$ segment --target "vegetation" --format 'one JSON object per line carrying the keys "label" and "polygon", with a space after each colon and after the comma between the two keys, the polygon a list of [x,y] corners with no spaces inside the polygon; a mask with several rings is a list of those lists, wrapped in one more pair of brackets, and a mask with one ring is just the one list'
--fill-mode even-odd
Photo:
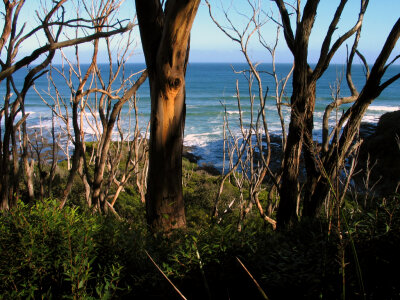
{"label": "vegetation", "polygon": [[[347,222],[340,233],[335,229],[330,230],[326,220],[305,220],[289,231],[277,232],[263,224],[257,213],[250,213],[240,233],[235,224],[239,214],[239,208],[234,208],[226,214],[221,222],[214,222],[209,217],[218,188],[218,178],[196,169],[195,165],[184,161],[184,173],[190,173],[190,180],[184,182],[184,195],[186,203],[187,227],[168,236],[153,234],[146,225],[144,204],[140,200],[140,196],[129,187],[116,208],[123,219],[91,213],[80,206],[70,204],[59,210],[57,200],[50,199],[27,204],[22,203],[0,216],[0,287],[3,299],[35,298],[114,299],[124,298],[147,299],[176,299],[180,297],[147,256],[147,252],[165,274],[188,299],[244,299],[263,299],[257,287],[236,259],[240,259],[270,299],[294,298],[301,299],[339,299],[344,292],[347,298],[373,298],[386,299],[396,297],[400,290],[394,274],[400,266],[400,261],[397,254],[400,246],[400,198],[396,196],[388,201],[378,201],[367,210],[356,207],[349,197],[342,212]],[[239,196],[238,188],[228,183],[225,188],[228,192],[222,203]],[[356,261],[353,246],[356,250]]]}

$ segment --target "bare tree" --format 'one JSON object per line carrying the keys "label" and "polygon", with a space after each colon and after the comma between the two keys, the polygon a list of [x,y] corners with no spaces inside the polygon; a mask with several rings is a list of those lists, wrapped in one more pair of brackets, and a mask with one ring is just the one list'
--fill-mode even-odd
{"label": "bare tree", "polygon": [[[5,15],[0,45],[0,54],[5,49],[4,60],[1,60],[0,83],[5,82],[5,88],[6,92],[0,118],[4,118],[4,130],[1,135],[1,148],[0,181],[1,209],[8,209],[10,205],[15,204],[19,194],[14,192],[17,188],[19,167],[16,134],[17,129],[22,126],[23,134],[22,155],[28,183],[29,197],[33,198],[32,181],[30,177],[32,167],[27,158],[27,151],[28,143],[25,123],[28,117],[24,109],[25,98],[30,87],[34,84],[35,80],[47,72],[46,68],[52,61],[56,50],[124,32],[133,27],[131,23],[125,26],[119,21],[106,32],[99,30],[102,20],[96,20],[97,24],[93,25],[90,20],[78,19],[67,19],[66,12],[71,1],[63,0],[51,2],[50,7],[41,6],[36,13],[40,24],[27,33],[25,26],[20,24],[19,19],[20,13],[24,6],[26,0],[17,0],[13,1],[3,0]],[[29,54],[19,59],[18,53],[27,47],[29,41],[39,35],[43,36],[46,41],[45,45],[39,46]],[[13,73],[30,64],[37,65],[29,70],[25,77],[23,86],[21,90],[14,84]],[[64,38],[62,34],[66,28],[77,28],[78,23],[85,23],[86,33],[71,39]],[[14,125],[18,112],[22,113],[22,118]]]}
{"label": "bare tree", "polygon": [[[55,93],[50,90],[46,93],[56,105],[52,106],[43,96],[44,101],[67,127],[66,133],[72,140],[75,147],[67,182],[62,197],[60,207],[64,206],[73,186],[75,175],[79,175],[84,185],[86,201],[89,207],[94,206],[96,210],[101,211],[113,210],[113,206],[121,190],[133,173],[140,161],[138,156],[134,154],[135,145],[144,141],[136,124],[133,143],[128,141],[128,151],[125,142],[126,136],[120,125],[121,119],[121,111],[125,103],[134,98],[136,122],[138,117],[136,103],[136,92],[147,77],[147,72],[143,71],[133,74],[126,74],[126,63],[130,56],[133,40],[132,30],[118,40],[112,40],[107,35],[104,39],[108,61],[108,65],[102,67],[97,63],[99,52],[99,39],[94,39],[91,59],[91,63],[88,67],[80,63],[80,51],[76,44],[75,49],[75,55],[70,58],[61,50],[63,62],[61,67],[53,66],[52,70],[64,79],[65,83],[69,90],[70,101],[64,100],[52,76],[50,80]],[[83,5],[83,11],[91,22],[90,26],[101,32],[112,30],[114,24],[120,22],[116,19],[122,1],[114,1],[103,2],[96,6]],[[87,153],[86,146],[86,127],[93,132],[91,153]],[[120,181],[116,178],[120,175],[119,166],[123,158],[126,162],[125,171]],[[72,113],[72,124],[73,134],[69,131],[70,121],[68,117],[70,109]],[[113,143],[112,138],[116,132],[121,141]],[[112,188],[115,183],[117,186],[115,195],[111,195]],[[133,82],[134,75],[142,74],[137,80]],[[79,35],[81,28],[77,27],[75,36]],[[83,13],[77,10],[77,18]],[[68,140],[65,153],[68,152]],[[67,116],[62,116],[63,109]],[[114,130],[117,123],[118,131]],[[111,196],[112,202],[107,201]],[[89,160],[87,154],[91,155]],[[114,56],[118,57],[114,61]],[[70,102],[70,107],[66,104]],[[127,153],[127,157],[122,157]]]}
{"label": "bare tree", "polygon": [[[259,193],[266,188],[263,184],[267,175],[271,178],[273,183],[270,192],[279,187],[280,171],[275,174],[270,170],[271,150],[271,141],[265,109],[268,97],[268,86],[265,90],[262,75],[266,74],[272,77],[275,86],[274,97],[282,132],[281,139],[282,149],[286,148],[286,134],[285,123],[282,108],[285,88],[293,70],[290,70],[287,75],[280,79],[276,71],[275,56],[279,38],[279,26],[277,30],[275,41],[271,47],[261,35],[261,29],[269,20],[258,2],[247,1],[250,10],[249,15],[239,14],[245,21],[242,29],[233,22],[234,17],[230,13],[229,9],[223,9],[224,21],[218,21],[214,15],[210,2],[206,1],[212,20],[223,33],[239,46],[248,66],[248,70],[234,71],[243,75],[248,87],[248,96],[250,100],[250,112],[245,125],[238,82],[236,82],[236,89],[237,105],[239,112],[239,138],[230,130],[227,115],[225,115],[225,125],[228,129],[230,141],[224,143],[227,147],[227,152],[229,156],[231,169],[223,178],[219,194],[218,194],[213,214],[216,218],[218,202],[225,179],[232,174],[234,180],[240,191],[241,198],[239,203],[240,211],[239,230],[246,215],[251,209],[255,205],[261,217],[275,228],[277,222],[271,218],[273,203],[267,203],[268,209],[264,208],[259,198]],[[249,46],[252,39],[258,37],[258,41],[271,57],[272,63],[269,71],[258,63],[254,63],[249,54]],[[243,185],[250,191],[248,197],[243,197]],[[237,160],[235,164],[231,162]],[[283,156],[281,162],[283,163]]]}
{"label": "bare tree", "polygon": [[308,56],[308,45],[320,0],[307,0],[302,12],[299,0],[295,9],[296,23],[296,31],[293,30],[287,6],[282,0],[275,1],[280,13],[286,42],[294,57],[294,67],[292,84],[291,109],[291,116],[285,154],[285,162],[282,177],[282,183],[280,191],[280,202],[277,216],[278,226],[282,228],[290,226],[297,220],[297,205],[300,194],[298,178],[299,174],[300,156],[303,149],[305,161],[307,177],[305,189],[305,199],[309,199],[314,192],[320,173],[314,158],[314,144],[312,139],[313,123],[313,117],[316,95],[316,84],[319,78],[323,75],[340,46],[361,27],[364,15],[368,4],[368,0],[361,0],[359,14],[354,26],[339,37],[336,41],[332,42],[333,35],[336,30],[347,0],[340,1],[324,38],[321,48],[320,56],[314,69],[311,68],[307,60]]}
{"label": "bare tree", "polygon": [[159,0],[135,0],[142,43],[150,82],[151,108],[149,162],[146,203],[147,221],[151,228],[156,231],[168,231],[172,229],[186,226],[182,187],[182,147],[185,118],[185,76],[189,53],[190,30],[197,12],[200,0],[167,0],[164,6]]}
{"label": "bare tree", "polygon": [[327,152],[323,153],[321,156],[323,175],[318,178],[314,192],[305,204],[304,213],[309,216],[313,217],[317,215],[324,200],[330,192],[328,181],[333,182],[338,175],[338,170],[343,168],[346,158],[353,152],[354,146],[353,142],[359,130],[361,121],[368,107],[382,92],[386,88],[391,84],[400,78],[400,73],[397,74],[381,82],[388,69],[400,56],[398,55],[392,60],[388,62],[390,56],[400,37],[400,17],[391,30],[382,49],[371,70],[363,88],[357,97],[354,103],[339,119],[338,126],[343,126],[346,120],[348,121],[342,130],[335,130]]}
{"label": "bare tree", "polygon": [[[303,216],[314,217],[318,215],[320,207],[329,194],[330,188],[330,182],[335,182],[340,171],[344,166],[345,160],[358,144],[353,142],[363,116],[368,106],[385,88],[398,79],[400,75],[396,75],[380,85],[382,77],[393,62],[398,59],[398,55],[392,62],[385,65],[397,41],[398,28],[396,23],[385,44],[379,57],[370,72],[364,58],[357,49],[364,15],[368,5],[369,0],[360,0],[360,7],[354,25],[334,40],[333,36],[338,27],[341,16],[348,0],[340,0],[321,45],[321,49],[316,66],[312,69],[308,61],[308,45],[320,0],[307,0],[304,5],[299,1],[293,5],[280,0],[274,0],[280,16],[279,20],[274,18],[273,13],[268,17],[283,28],[286,43],[294,58],[294,66],[290,104],[291,110],[289,129],[283,148],[284,153],[281,178],[278,175],[280,200],[277,215],[278,228],[288,228],[298,219],[301,193],[299,181],[301,153],[304,155],[305,166],[307,178],[304,188],[304,195]],[[318,81],[327,69],[333,57],[340,47],[354,34],[357,34],[347,61],[346,79],[352,95],[345,97],[337,97],[326,109],[323,124],[323,146],[319,148],[313,140],[313,120],[316,95],[316,86]],[[250,31],[250,21],[242,32],[224,10],[227,21],[227,26],[222,26],[211,16],[218,26],[227,36],[240,45],[242,53],[247,53],[247,42],[245,34]],[[367,70],[367,81],[362,91],[358,92],[351,79],[351,68],[355,55],[359,56]],[[339,118],[337,124],[329,134],[329,116],[332,110],[338,107],[344,103],[354,103],[349,110]],[[256,12],[260,3],[248,1],[251,8]],[[264,46],[263,35],[259,34],[260,43]],[[249,20],[253,19],[259,21],[255,16],[247,16]]]}

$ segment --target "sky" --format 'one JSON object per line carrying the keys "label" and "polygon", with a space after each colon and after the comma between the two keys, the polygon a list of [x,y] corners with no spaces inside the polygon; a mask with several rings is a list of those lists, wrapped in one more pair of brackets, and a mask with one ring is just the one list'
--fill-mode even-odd
{"label": "sky", "polygon": [[[243,62],[243,56],[239,50],[239,45],[234,43],[221,32],[210,19],[207,5],[202,1],[192,29],[191,54],[191,62],[211,61],[216,62]],[[400,14],[400,0],[371,0],[365,15],[363,28],[359,48],[369,62],[374,62],[390,31]],[[321,0],[317,13],[315,24],[311,36],[309,50],[309,62],[316,62],[319,56],[320,47],[339,0]],[[213,11],[218,21],[223,23],[225,17],[221,14],[222,8],[228,9],[234,23],[243,24],[245,20],[237,12],[248,14],[250,8],[246,0],[229,1],[211,0]],[[360,5],[360,0],[349,0],[338,26],[337,32],[334,34],[334,38],[345,32],[355,24]],[[258,39],[256,35],[249,51],[255,61],[267,62],[271,60],[269,54],[257,43]],[[276,58],[278,62],[292,62],[292,56],[286,46],[282,33],[279,40]],[[270,21],[263,28],[263,35],[272,45],[276,35],[276,24]],[[269,0],[263,0],[261,4],[264,12],[278,19],[275,3]],[[342,46],[332,62],[339,63],[346,63],[346,49]],[[400,54],[400,46],[397,46],[395,53]],[[353,37],[348,43],[352,43]]]}
{"label": "sky", "polygon": [[[244,62],[244,58],[237,43],[233,42],[220,31],[210,18],[206,2],[202,0],[192,28],[190,62]],[[363,29],[359,49],[370,63],[374,62],[392,27],[400,14],[400,0],[370,0],[369,6],[365,15]],[[309,63],[317,62],[322,41],[335,10],[340,0],[321,0],[317,13],[316,21],[311,36],[309,50]],[[212,6],[212,10],[215,17],[223,25],[228,25],[222,13],[223,10],[228,10],[228,14],[231,18],[233,23],[241,30],[243,29],[248,17],[250,7],[247,0],[209,0]],[[344,11],[336,32],[333,37],[337,38],[355,24],[361,0],[349,0]],[[249,54],[254,61],[261,62],[271,62],[271,57],[265,49],[260,46],[257,35],[254,35],[249,45]],[[287,63],[292,61],[292,55],[286,46],[282,32],[280,33],[276,57],[277,62]],[[37,5],[41,0],[28,0],[21,16],[27,20],[27,29],[32,28],[36,24],[31,13],[37,9]],[[270,0],[249,0],[261,3],[263,20],[267,14],[279,22],[279,18],[276,8],[276,4]],[[272,46],[276,37],[276,23],[270,20],[263,27],[261,31],[264,39]],[[132,20],[135,15],[135,9],[134,0],[126,0],[118,18]],[[136,34],[135,50],[130,62],[144,62],[138,31],[136,27]],[[334,57],[332,63],[346,63],[346,50],[343,46]],[[81,61],[90,62],[90,45],[82,47]],[[20,55],[25,55],[34,49],[34,44],[42,39],[31,40],[32,44],[28,51],[23,48]],[[104,63],[107,59],[103,53],[99,60]],[[395,49],[394,54],[400,54],[400,44]],[[288,0],[289,3],[295,3],[295,0]],[[73,53],[72,48],[65,52]],[[347,43],[352,44],[353,37]],[[61,58],[56,57],[56,62]],[[307,1],[303,0],[303,5]]]}

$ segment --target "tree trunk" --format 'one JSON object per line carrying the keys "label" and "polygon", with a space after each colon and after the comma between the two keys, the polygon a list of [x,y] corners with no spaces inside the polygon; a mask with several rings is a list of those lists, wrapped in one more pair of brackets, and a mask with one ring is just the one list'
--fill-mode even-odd
{"label": "tree trunk", "polygon": [[290,19],[283,0],[275,0],[281,14],[286,42],[294,57],[294,65],[292,85],[293,87],[291,101],[291,120],[289,126],[289,130],[285,152],[285,158],[280,191],[280,202],[277,214],[277,227],[282,229],[287,228],[297,221],[297,204],[300,196],[299,183],[298,179],[299,175],[299,167],[303,141],[307,119],[313,111],[315,96],[312,92],[313,86],[309,83],[313,73],[308,64],[308,47],[309,39],[316,15],[319,0],[310,0],[306,2],[303,13],[302,19],[297,22],[296,34],[294,36],[290,23]]}
{"label": "tree trunk", "polygon": [[199,6],[200,0],[167,0],[164,12],[159,0],[136,0],[136,7],[144,53],[148,70],[150,84],[151,108],[149,158],[149,166],[147,184],[146,205],[147,221],[152,230],[166,232],[172,229],[186,227],[182,186],[182,148],[185,118],[185,75],[189,52],[190,30]]}
{"label": "tree trunk", "polygon": [[303,138],[302,121],[299,116],[294,116],[293,110],[289,127],[289,132],[287,140],[287,145],[285,153],[285,158],[280,191],[280,201],[277,213],[277,222],[278,228],[284,228],[289,227],[297,220],[296,211],[297,202],[299,195],[299,180],[298,182],[300,158]]}
{"label": "tree trunk", "polygon": [[348,121],[342,132],[338,143],[332,144],[324,160],[324,168],[326,172],[326,177],[321,177],[310,200],[309,206],[305,212],[307,216],[314,217],[318,215],[321,207],[330,190],[330,185],[328,181],[334,182],[337,175],[337,170],[343,168],[349,150],[359,129],[361,121],[371,102],[378,97],[385,88],[400,78],[400,73],[388,79],[383,84],[381,81],[391,63],[386,64],[396,44],[400,37],[400,17],[393,27],[373,67],[365,85],[354,104],[346,113],[342,118],[348,117]]}
{"label": "tree trunk", "polygon": [[146,208],[148,224],[155,229],[161,229],[164,231],[174,228],[184,227],[186,223],[184,208],[182,188],[182,153],[183,133],[185,118],[185,89],[184,82],[180,82],[178,95],[166,99],[162,94],[162,88],[157,84],[153,84],[151,89],[152,105],[150,137],[148,182],[146,200]]}
{"label": "tree trunk", "polygon": [[319,153],[317,153],[317,150],[313,140],[313,115],[315,106],[316,94],[316,82],[312,82],[309,86],[309,93],[310,101],[307,110],[305,122],[305,140],[304,151],[303,151],[305,167],[307,176],[304,192],[303,208],[302,215],[307,215],[308,205],[314,192],[316,187],[319,180],[320,173],[317,161]]}
{"label": "tree trunk", "polygon": [[280,190],[280,202],[277,214],[277,224],[278,228],[287,228],[297,221],[297,203],[300,196],[299,183],[299,170],[302,147],[304,139],[304,133],[306,126],[307,117],[312,116],[315,99],[315,85],[309,85],[308,80],[310,72],[307,62],[307,51],[300,53],[305,50],[299,50],[299,54],[295,58],[295,65],[293,75],[293,93],[291,99],[291,120],[289,126],[289,131],[287,139],[282,177],[282,182]]}

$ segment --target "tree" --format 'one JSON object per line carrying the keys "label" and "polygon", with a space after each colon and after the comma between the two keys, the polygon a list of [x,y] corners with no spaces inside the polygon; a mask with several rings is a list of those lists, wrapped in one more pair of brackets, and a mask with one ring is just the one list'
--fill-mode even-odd
{"label": "tree", "polygon": [[186,223],[182,189],[182,150],[185,119],[185,76],[189,53],[190,32],[200,1],[196,0],[187,1],[183,0],[167,0],[164,6],[159,0],[135,0],[140,32],[150,85],[151,106],[149,162],[146,202],[147,222],[153,230],[166,232],[174,228],[184,227]]}
{"label": "tree", "polygon": [[[113,210],[113,206],[119,193],[114,194],[115,200],[109,203],[107,199],[111,197],[110,190],[112,183],[118,182],[116,175],[120,161],[121,163],[124,136],[123,131],[119,130],[121,143],[115,153],[111,154],[112,145],[111,141],[115,125],[120,123],[120,113],[125,103],[134,98],[137,90],[145,80],[147,75],[145,70],[136,82],[132,83],[133,74],[126,78],[125,71],[126,63],[131,53],[132,34],[130,30],[126,36],[122,36],[119,41],[111,41],[109,37],[104,38],[108,60],[108,77],[101,74],[106,70],[100,68],[97,62],[99,51],[99,39],[94,40],[90,67],[86,69],[80,62],[78,45],[75,49],[75,55],[69,58],[62,52],[62,58],[68,69],[53,67],[65,80],[66,84],[70,90],[74,144],[75,149],[67,183],[62,196],[60,207],[64,206],[71,191],[76,173],[80,176],[85,186],[85,194],[88,207],[94,205],[96,210],[105,212],[109,209]],[[120,20],[115,21],[123,1],[112,0],[99,3],[95,8],[84,5],[84,10],[92,22],[91,26],[99,32],[107,32]],[[90,170],[85,148],[84,118],[95,133],[97,142],[91,155],[95,170]],[[119,192],[133,174],[136,167],[136,161],[132,170],[130,165],[133,161],[131,155],[135,151],[129,151],[126,160],[127,164],[125,170],[129,175],[123,176],[122,182],[117,183]],[[132,143],[128,143],[133,147],[140,138],[137,127]],[[56,109],[52,108],[53,112],[63,120],[62,114],[58,113]],[[116,62],[112,59],[116,52],[118,53]],[[78,82],[77,90],[72,82]],[[118,44],[116,51],[111,48]],[[54,106],[60,107],[59,101]],[[56,92],[59,88],[54,85]],[[65,123],[70,120],[63,119]],[[74,58],[77,63],[73,63]]]}
{"label": "tree", "polygon": [[[48,8],[45,3],[38,9],[37,14],[40,24],[27,33],[25,26],[19,22],[20,13],[26,1],[22,0],[3,0],[5,17],[0,42],[1,65],[0,74],[0,83],[5,82],[5,88],[4,103],[1,109],[0,120],[4,117],[4,132],[0,132],[0,209],[7,209],[16,202],[19,196],[19,179],[21,170],[19,161],[17,143],[17,131],[22,130],[23,139],[21,152],[23,167],[27,176],[27,184],[29,192],[29,199],[34,197],[31,172],[32,164],[28,163],[27,154],[28,140],[25,123],[28,117],[24,108],[25,96],[36,80],[47,72],[46,68],[52,61],[56,50],[110,36],[130,30],[132,26],[131,22],[124,27],[118,22],[118,29],[115,25],[106,32],[102,32],[101,27],[108,25],[101,24],[103,19],[94,20],[76,19],[68,19],[66,13],[68,9],[69,0],[52,1]],[[29,41],[36,36],[42,37],[47,43],[42,46],[38,45],[31,53],[21,58],[18,56],[18,52],[25,47],[30,48]],[[36,64],[27,73],[21,90],[14,84],[13,73],[31,64]],[[63,39],[64,30],[78,27],[78,22],[84,22],[85,33],[72,39]],[[16,118],[19,112],[23,113],[21,118],[18,122]],[[92,21],[99,23],[91,26]]]}
{"label": "tree", "polygon": [[[287,228],[297,221],[299,213],[307,217],[315,218],[319,215],[321,206],[328,197],[340,171],[344,168],[345,162],[357,144],[354,140],[359,129],[361,120],[369,104],[388,86],[400,77],[396,75],[381,84],[382,77],[393,62],[397,60],[400,56],[395,57],[393,61],[386,64],[398,38],[399,30],[397,22],[389,35],[381,53],[368,76],[363,90],[359,93],[352,82],[351,75],[351,67],[356,53],[368,68],[365,59],[357,49],[361,33],[362,24],[369,0],[360,0],[360,7],[354,25],[335,40],[332,39],[338,27],[341,16],[348,1],[341,0],[337,7],[321,45],[320,55],[316,65],[312,68],[308,60],[309,51],[308,46],[320,0],[307,0],[303,6],[299,0],[295,6],[281,0],[274,0],[280,16],[279,20],[274,18],[274,10],[269,18],[282,27],[286,43],[294,58],[294,64],[290,105],[291,109],[289,129],[283,148],[284,153],[282,171],[277,174],[275,182],[279,189],[280,200],[277,215],[277,228]],[[327,107],[323,123],[323,142],[321,147],[313,139],[313,120],[316,97],[316,86],[318,81],[327,69],[336,52],[353,34],[357,34],[348,58],[346,77],[352,96],[338,98]],[[244,16],[242,12],[237,13],[248,20],[242,31],[235,25],[233,18],[228,17],[228,11],[223,12],[227,21],[226,26],[222,26],[215,20],[210,11],[210,15],[221,31],[233,41],[239,44],[247,62],[249,62],[247,45],[250,36],[258,28],[260,44],[266,46],[260,29],[264,21],[259,12],[262,6],[261,2],[248,0],[247,2],[253,14]],[[355,102],[341,117],[329,134],[328,122],[330,112],[341,104]],[[304,158],[305,168],[307,178],[302,193],[299,180],[301,154]],[[262,87],[261,79],[257,78],[257,71],[249,64],[251,73],[257,80],[258,84]],[[264,135],[268,142],[268,134],[266,129]],[[281,134],[285,135],[284,126]],[[291,20],[292,15],[296,20]]]}
{"label": "tree", "polygon": [[[320,167],[324,173],[315,182],[315,188],[310,197],[305,199],[304,208],[304,215],[311,217],[316,217],[319,213],[320,207],[330,192],[329,181],[334,182],[340,170],[343,166],[352,149],[354,139],[359,130],[361,121],[368,107],[382,92],[387,87],[400,78],[400,73],[385,79],[384,83],[382,80],[389,68],[400,56],[398,55],[388,63],[388,61],[400,37],[400,17],[392,28],[372,68],[370,73],[368,73],[366,82],[360,93],[352,91],[356,102],[340,117],[337,127],[333,129],[334,134],[328,149],[320,155]],[[347,122],[342,131],[340,130],[346,121]],[[357,37],[355,43],[357,43]]]}
{"label": "tree", "polygon": [[[280,175],[272,172],[270,168],[271,156],[271,138],[265,109],[268,99],[269,86],[264,92],[263,74],[267,74],[272,77],[275,84],[274,98],[277,112],[281,124],[282,150],[286,145],[286,137],[285,122],[282,110],[285,87],[291,75],[293,67],[284,78],[279,79],[276,69],[275,58],[279,37],[280,28],[278,25],[273,46],[269,46],[263,37],[261,31],[263,27],[269,20],[262,10],[260,2],[247,1],[249,12],[245,14],[242,10],[234,14],[223,7],[224,23],[217,21],[212,10],[211,3],[206,0],[210,17],[219,29],[239,47],[249,69],[234,72],[243,75],[247,83],[248,93],[250,104],[249,118],[245,118],[243,113],[241,95],[239,88],[239,80],[236,81],[236,94],[238,105],[240,134],[233,134],[230,128],[225,106],[224,129],[224,158],[226,152],[229,157],[229,170],[222,178],[213,211],[213,218],[218,218],[218,207],[225,180],[232,177],[239,190],[240,197],[239,204],[240,209],[238,227],[239,232],[243,225],[245,218],[255,204],[262,219],[276,228],[276,221],[270,218],[276,204],[272,202],[278,184]],[[267,71],[257,63],[253,62],[249,52],[250,44],[257,36],[259,43],[270,55],[272,61],[271,70]],[[267,189],[270,196],[265,210],[259,198],[260,192]],[[268,177],[273,183],[270,189],[264,186]],[[248,197],[243,196],[244,186],[248,189]],[[238,22],[237,17],[244,19],[244,22]],[[233,199],[228,208],[235,204]],[[242,25],[240,28],[233,20]]]}
{"label": "tree", "polygon": [[297,205],[300,194],[298,178],[299,174],[300,157],[303,150],[307,175],[307,180],[305,188],[305,198],[309,198],[315,189],[316,181],[320,174],[314,159],[312,134],[313,128],[313,117],[316,95],[316,82],[324,73],[328,67],[332,58],[341,45],[361,27],[364,15],[368,4],[368,0],[361,0],[359,15],[355,25],[342,35],[332,45],[332,39],[347,1],[341,0],[336,10],[323,41],[319,59],[313,71],[308,62],[308,45],[320,0],[307,0],[301,15],[300,1],[297,2],[296,13],[296,31],[292,29],[289,13],[284,2],[280,0],[275,0],[281,16],[285,39],[288,47],[294,56],[294,66],[292,85],[291,108],[291,115],[288,134],[280,193],[280,202],[277,217],[278,227],[288,227],[296,221],[297,217],[296,213]]}
{"label": "tree", "polygon": [[[349,77],[347,81],[353,95],[346,100],[355,102],[342,116],[334,130],[334,135],[328,147],[326,140],[324,148],[320,153],[313,141],[313,116],[315,101],[316,83],[328,67],[332,58],[341,45],[351,36],[357,32],[355,40],[348,64],[348,77],[351,72],[351,66],[357,47],[364,15],[368,5],[369,0],[361,0],[358,18],[354,26],[332,43],[332,36],[336,29],[347,0],[341,0],[333,17],[321,47],[320,57],[314,69],[311,68],[307,61],[309,37],[314,23],[318,6],[320,0],[308,0],[304,6],[303,15],[301,17],[299,1],[296,10],[296,33],[292,30],[288,11],[283,1],[275,0],[282,19],[286,42],[294,57],[295,65],[293,76],[293,88],[291,100],[292,107],[287,146],[285,154],[285,163],[283,171],[283,178],[280,193],[281,199],[277,216],[278,226],[282,228],[288,227],[297,219],[296,210],[297,200],[300,196],[298,181],[300,155],[303,149],[307,178],[305,186],[303,216],[312,217],[318,216],[320,207],[331,191],[331,183],[334,182],[339,172],[343,167],[363,117],[369,104],[389,85],[399,78],[399,75],[394,76],[381,85],[380,82],[387,69],[394,61],[385,66],[400,34],[399,22],[396,22],[373,68],[361,93],[357,93]],[[348,121],[341,134],[340,131],[346,119]]]}

